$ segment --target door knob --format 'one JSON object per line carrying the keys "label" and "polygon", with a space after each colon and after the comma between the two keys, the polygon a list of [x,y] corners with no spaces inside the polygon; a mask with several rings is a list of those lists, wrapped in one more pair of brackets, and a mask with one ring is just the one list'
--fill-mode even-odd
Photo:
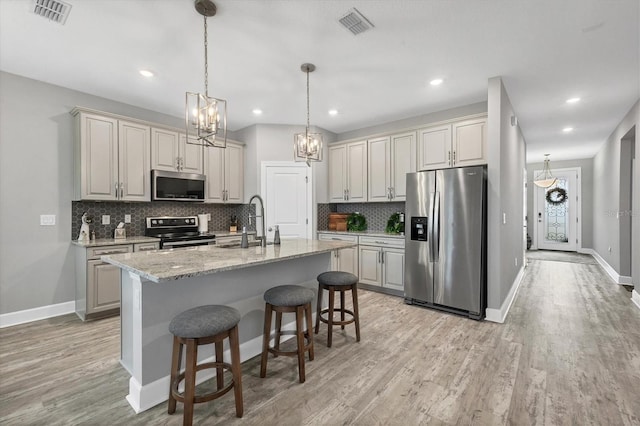
{"label": "door knob", "polygon": [[272,226],[271,228],[270,226],[268,229],[268,232],[272,232],[273,230]]}

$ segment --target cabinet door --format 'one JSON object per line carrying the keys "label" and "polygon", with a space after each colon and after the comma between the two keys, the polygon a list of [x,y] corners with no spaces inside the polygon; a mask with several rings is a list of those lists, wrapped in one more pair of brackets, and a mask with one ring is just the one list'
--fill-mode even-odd
{"label": "cabinet door", "polygon": [[110,264],[104,263],[100,260],[88,260],[87,265],[87,314],[90,314],[120,307],[120,268]]}
{"label": "cabinet door", "polygon": [[358,246],[355,247],[345,248],[337,251],[337,266],[336,270],[347,272],[351,273],[357,276],[359,275],[358,254]]}
{"label": "cabinet door", "polygon": [[224,203],[224,193],[225,167],[225,149],[215,148],[207,148],[204,154],[204,158],[206,181],[206,202],[217,203]]}
{"label": "cabinet door", "polygon": [[[180,137],[179,153],[180,161],[180,171],[187,173],[192,173],[203,174],[203,146],[191,138],[189,139],[196,143],[187,143],[187,138],[186,134],[181,134]],[[210,149],[222,149],[220,148],[207,148]]]}
{"label": "cabinet door", "polygon": [[368,160],[368,179],[368,201],[390,201],[391,186],[391,144],[389,136],[368,140],[367,144]]}
{"label": "cabinet door", "polygon": [[151,168],[159,170],[174,171],[178,170],[179,160],[179,146],[180,142],[178,133],[171,131],[162,129],[152,128],[151,131],[152,139],[151,144]]}
{"label": "cabinet door", "polygon": [[383,249],[383,266],[384,272],[383,287],[404,291],[404,250],[400,249]]}
{"label": "cabinet door", "polygon": [[418,147],[418,170],[429,170],[451,167],[451,125],[443,125],[422,129],[418,132],[419,136]]}
{"label": "cabinet door", "polygon": [[480,119],[468,120],[453,124],[454,151],[453,164],[456,166],[467,166],[483,164],[487,163],[486,153],[487,147],[486,138],[486,118]]}
{"label": "cabinet door", "polygon": [[377,247],[363,246],[359,246],[359,282],[366,284],[380,286],[382,282],[381,269],[381,249]]}
{"label": "cabinet door", "polygon": [[[234,203],[241,204],[244,200],[244,149],[242,145],[239,145],[227,143],[225,151],[225,179],[226,199],[226,203]],[[208,148],[211,149],[216,149],[221,150],[218,148]]]}
{"label": "cabinet door", "polygon": [[406,174],[411,173],[416,171],[416,161],[415,157],[416,151],[416,132],[395,135],[391,137],[391,194],[392,201],[402,201],[406,200]]}
{"label": "cabinet door", "polygon": [[329,149],[329,174],[328,178],[329,192],[329,198],[331,202],[345,202],[346,178],[347,154],[346,145],[330,146]]}
{"label": "cabinet door", "polygon": [[86,200],[117,200],[118,176],[118,133],[117,120],[96,115],[81,113],[79,117],[80,123],[80,198]]}
{"label": "cabinet door", "polygon": [[119,121],[119,190],[118,199],[128,201],[151,201],[150,174],[150,127],[134,123]]}
{"label": "cabinet door", "polygon": [[367,201],[367,143],[365,141],[347,144],[347,198],[349,202],[363,202]]}

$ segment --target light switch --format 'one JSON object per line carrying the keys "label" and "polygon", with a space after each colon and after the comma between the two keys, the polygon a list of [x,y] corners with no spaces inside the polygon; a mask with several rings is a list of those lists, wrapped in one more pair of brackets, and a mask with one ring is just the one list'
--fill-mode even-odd
{"label": "light switch", "polygon": [[110,223],[110,215],[102,215],[102,225],[109,225]]}
{"label": "light switch", "polygon": [[124,222],[127,223],[131,223],[131,215],[129,214],[125,214],[124,217]]}
{"label": "light switch", "polygon": [[43,226],[55,226],[56,222],[56,215],[40,215],[40,225]]}

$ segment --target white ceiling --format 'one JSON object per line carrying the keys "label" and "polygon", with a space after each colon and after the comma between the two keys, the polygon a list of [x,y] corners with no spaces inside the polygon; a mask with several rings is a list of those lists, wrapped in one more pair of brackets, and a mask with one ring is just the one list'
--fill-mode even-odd
{"label": "white ceiling", "polygon": [[[502,76],[528,144],[528,162],[540,161],[544,152],[552,153],[552,159],[590,158],[640,96],[640,2],[636,0],[484,0],[357,0],[215,0],[219,13],[209,20],[210,94],[228,100],[230,129],[237,130],[255,123],[303,124],[305,120],[305,76],[299,65],[312,61],[318,68],[311,76],[311,123],[337,133],[486,100],[488,78]],[[194,9],[192,0],[66,0],[73,5],[65,26],[33,14],[33,0],[0,0],[0,66],[1,70],[179,117],[183,114],[184,92],[204,90],[203,19]],[[355,36],[338,24],[338,18],[355,6],[375,25],[374,30]],[[142,68],[156,72],[155,78],[146,79],[137,73]],[[427,83],[438,76],[446,81],[437,88]],[[565,99],[576,96],[583,98],[577,105],[567,105]],[[265,111],[259,118],[251,113],[255,107]],[[333,107],[340,111],[334,118],[326,112]],[[569,135],[561,131],[567,125],[576,129]]]}

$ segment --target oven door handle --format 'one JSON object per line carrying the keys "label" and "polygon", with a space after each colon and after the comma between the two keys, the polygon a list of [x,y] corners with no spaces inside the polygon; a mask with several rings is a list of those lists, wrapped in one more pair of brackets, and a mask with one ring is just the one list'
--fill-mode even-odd
{"label": "oven door handle", "polygon": [[163,248],[168,248],[182,246],[186,246],[207,245],[215,243],[215,239],[202,239],[200,240],[179,241],[169,242],[165,242],[162,244]]}

